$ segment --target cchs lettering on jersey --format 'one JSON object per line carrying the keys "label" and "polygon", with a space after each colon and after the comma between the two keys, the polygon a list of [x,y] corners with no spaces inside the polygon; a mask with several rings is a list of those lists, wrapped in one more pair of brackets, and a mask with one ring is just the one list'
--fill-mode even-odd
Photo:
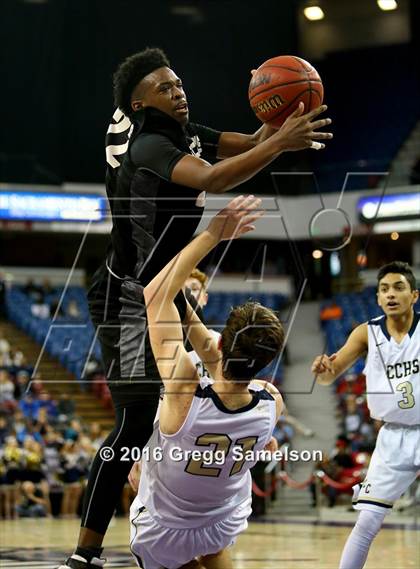
{"label": "cchs lettering on jersey", "polygon": [[364,372],[366,376],[367,394],[367,402],[372,417],[386,422],[399,423],[405,425],[420,425],[420,314],[415,311],[412,326],[400,343],[391,337],[386,327],[386,315],[368,321],[368,352]]}
{"label": "cchs lettering on jersey", "polygon": [[189,529],[212,525],[223,519],[227,519],[242,505],[250,500],[252,483],[250,470],[257,462],[251,458],[262,451],[271,438],[276,421],[276,403],[274,397],[258,383],[250,382],[249,389],[253,397],[249,404],[237,410],[228,410],[212,387],[213,379],[201,378],[185,421],[177,433],[170,435],[161,433],[158,422],[142,456],[142,472],[139,491],[140,502],[145,505],[155,521],[163,527]]}

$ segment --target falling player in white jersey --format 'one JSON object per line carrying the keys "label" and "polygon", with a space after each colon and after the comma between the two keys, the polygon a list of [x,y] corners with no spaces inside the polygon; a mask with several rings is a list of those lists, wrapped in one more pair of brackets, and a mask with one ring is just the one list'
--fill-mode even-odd
{"label": "falling player in white jersey", "polygon": [[257,209],[262,201],[253,197],[240,196],[231,201],[228,206],[212,219],[207,229],[186,247],[148,284],[144,291],[152,349],[165,387],[165,392],[153,434],[142,455],[142,471],[138,495],[130,509],[131,529],[131,549],[140,567],[147,569],[193,569],[232,569],[228,548],[246,527],[251,510],[251,480],[250,469],[258,459],[258,453],[266,449],[275,450],[272,433],[283,406],[282,399],[276,388],[267,382],[253,380],[254,375],[278,354],[283,344],[284,332],[280,322],[273,312],[257,303],[247,303],[232,310],[218,344],[189,306],[188,311],[189,339],[213,378],[200,378],[184,347],[182,328],[178,311],[173,301],[194,266],[222,240],[235,238],[253,229],[252,223],[262,215]]}
{"label": "falling player in white jersey", "polygon": [[391,511],[393,504],[408,488],[416,478],[420,464],[420,315],[413,308],[419,297],[415,277],[408,263],[396,261],[379,268],[377,300],[385,315],[374,319],[355,328],[344,345],[336,354],[319,356],[313,361],[312,370],[317,376],[317,382],[328,386],[367,351],[365,370],[367,390],[367,402],[372,418],[383,421],[365,480],[362,484],[354,487],[353,507],[360,511],[359,517],[345,545],[340,562],[340,569],[360,569],[364,566],[371,543],[381,528],[385,515]]}

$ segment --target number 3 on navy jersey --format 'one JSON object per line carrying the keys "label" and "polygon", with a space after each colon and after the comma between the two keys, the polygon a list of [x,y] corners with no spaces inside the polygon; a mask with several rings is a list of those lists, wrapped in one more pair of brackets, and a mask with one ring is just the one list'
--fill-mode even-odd
{"label": "number 3 on navy jersey", "polygon": [[403,399],[398,402],[399,407],[402,409],[408,409],[414,407],[415,403],[415,399],[413,395],[413,386],[411,382],[405,381],[396,386],[396,391],[401,391],[403,395]]}

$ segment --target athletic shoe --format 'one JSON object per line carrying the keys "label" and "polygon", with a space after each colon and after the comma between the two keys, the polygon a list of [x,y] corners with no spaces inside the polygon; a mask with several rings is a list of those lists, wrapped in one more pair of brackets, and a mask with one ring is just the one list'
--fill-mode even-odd
{"label": "athletic shoe", "polygon": [[93,557],[89,563],[85,558],[78,555],[73,554],[65,563],[64,565],[60,565],[57,569],[94,569],[101,568],[105,566],[105,561],[107,560],[96,558],[98,557]]}

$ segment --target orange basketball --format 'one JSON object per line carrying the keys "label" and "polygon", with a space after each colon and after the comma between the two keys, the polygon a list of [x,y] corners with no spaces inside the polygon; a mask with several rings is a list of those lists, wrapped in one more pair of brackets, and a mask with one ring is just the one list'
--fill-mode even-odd
{"label": "orange basketball", "polygon": [[317,71],[310,63],[296,56],[279,56],[266,61],[257,69],[252,78],[249,87],[249,101],[254,112],[261,121],[279,129],[286,119],[298,106],[301,101],[305,104],[305,113],[321,105],[323,100],[323,87],[321,79]]}

